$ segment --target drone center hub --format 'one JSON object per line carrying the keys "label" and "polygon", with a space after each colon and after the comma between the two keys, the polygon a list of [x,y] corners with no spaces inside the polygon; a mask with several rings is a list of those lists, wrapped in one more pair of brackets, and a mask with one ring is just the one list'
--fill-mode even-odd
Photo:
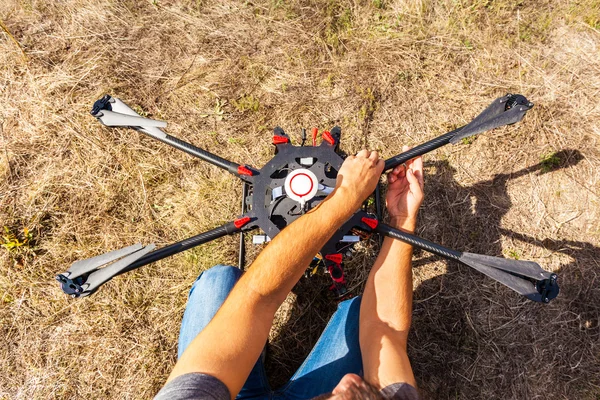
{"label": "drone center hub", "polygon": [[299,173],[294,176],[290,181],[290,188],[293,194],[302,197],[308,195],[312,190],[314,185],[311,178],[307,174],[303,173]]}
{"label": "drone center hub", "polygon": [[314,197],[318,190],[318,180],[315,174],[311,171],[307,169],[302,168],[293,171],[287,176],[284,185],[285,191],[288,197],[303,204]]}

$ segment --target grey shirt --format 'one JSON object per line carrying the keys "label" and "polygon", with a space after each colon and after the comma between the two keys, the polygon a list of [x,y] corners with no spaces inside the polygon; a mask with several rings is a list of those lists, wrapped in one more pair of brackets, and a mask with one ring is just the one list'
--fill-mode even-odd
{"label": "grey shirt", "polygon": [[[230,396],[229,391],[225,384],[218,379],[209,375],[198,373],[189,373],[177,377],[165,385],[156,396],[153,400],[230,400]],[[419,398],[417,391],[414,387],[406,383],[396,383],[382,389],[381,393],[385,399],[394,400],[418,400]]]}

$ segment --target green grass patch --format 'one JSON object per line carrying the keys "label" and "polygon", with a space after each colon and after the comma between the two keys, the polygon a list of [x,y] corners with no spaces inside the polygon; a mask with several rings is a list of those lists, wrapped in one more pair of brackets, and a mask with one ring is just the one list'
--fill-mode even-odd
{"label": "green grass patch", "polygon": [[423,75],[420,71],[416,70],[402,70],[397,73],[397,79],[402,82],[411,82],[416,81],[422,78],[424,76]]}
{"label": "green grass patch", "polygon": [[351,30],[353,17],[351,9],[347,7],[343,7],[338,1],[330,1],[327,7],[326,12],[327,27],[324,31],[324,41],[331,49],[339,53],[343,51],[342,46],[342,38]]}
{"label": "green grass patch", "polygon": [[474,136],[469,136],[471,137],[466,137],[462,139],[461,138],[461,143],[465,145],[469,145],[473,143],[476,139],[478,137]]}
{"label": "green grass patch", "polygon": [[361,107],[359,111],[359,118],[362,120],[368,119],[372,119],[374,113],[378,110],[379,106],[379,101],[378,101],[374,91],[372,88],[367,88],[366,90],[362,89],[360,91],[360,95],[363,101],[363,105]]}
{"label": "green grass patch", "polygon": [[214,116],[217,121],[222,121],[225,117],[225,112],[224,107],[227,106],[228,102],[225,98],[225,100],[221,100],[221,99],[217,97],[215,101],[215,105],[214,105],[212,113],[206,113],[199,115],[204,118],[211,116]]}
{"label": "green grass patch", "polygon": [[385,7],[385,0],[372,0],[372,6],[378,9],[384,9]]}
{"label": "green grass patch", "polygon": [[135,104],[130,107],[137,113],[137,114],[144,118],[148,117],[148,113],[144,110],[144,108],[139,105]]}
{"label": "green grass patch", "polygon": [[4,226],[4,231],[1,237],[1,246],[10,251],[17,251],[24,246],[25,248],[30,247],[33,241],[33,234],[26,226],[22,230],[16,232],[7,226]]}
{"label": "green grass patch", "polygon": [[560,165],[561,161],[560,157],[555,153],[550,153],[548,154],[542,155],[540,158],[541,169],[542,173],[546,173],[556,168]]}
{"label": "green grass patch", "polygon": [[519,260],[520,258],[520,253],[516,250],[512,249],[508,249],[507,252],[508,257],[513,258],[511,259]]}
{"label": "green grass patch", "polygon": [[243,112],[249,111],[252,112],[257,112],[260,107],[260,101],[252,95],[245,94],[238,99],[231,102],[238,111]]}

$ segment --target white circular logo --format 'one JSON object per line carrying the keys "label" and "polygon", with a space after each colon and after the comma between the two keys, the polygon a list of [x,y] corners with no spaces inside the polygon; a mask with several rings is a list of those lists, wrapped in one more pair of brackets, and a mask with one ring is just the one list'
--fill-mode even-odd
{"label": "white circular logo", "polygon": [[285,191],[288,197],[303,204],[314,197],[318,190],[318,179],[314,173],[307,169],[297,169],[290,173],[287,177],[284,185]]}

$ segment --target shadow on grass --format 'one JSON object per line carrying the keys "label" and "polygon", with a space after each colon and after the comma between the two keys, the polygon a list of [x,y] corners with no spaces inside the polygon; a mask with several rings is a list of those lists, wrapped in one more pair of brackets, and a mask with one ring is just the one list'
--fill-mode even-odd
{"label": "shadow on grass", "polygon": [[[414,371],[425,398],[530,398],[545,393],[551,388],[554,393],[571,398],[594,398],[600,384],[600,354],[597,350],[600,333],[598,323],[600,308],[600,290],[594,270],[599,267],[600,249],[586,242],[563,240],[539,240],[526,234],[509,231],[501,227],[501,221],[512,205],[507,189],[509,181],[533,173],[541,174],[576,165],[583,157],[577,150],[564,150],[555,154],[550,165],[546,160],[517,172],[497,175],[492,179],[466,187],[459,185],[453,178],[454,170],[447,162],[435,161],[425,165],[436,172],[427,175],[425,210],[421,212],[420,236],[454,249],[502,257],[501,237],[506,236],[530,246],[539,246],[550,252],[567,255],[572,259],[558,271],[561,290],[559,297],[549,304],[532,303],[504,286],[465,266],[452,262],[447,265],[447,273],[424,281],[415,290],[413,320],[409,348]],[[289,321],[271,344],[267,365],[272,387],[276,388],[285,383],[302,362],[320,335],[337,305],[321,292],[328,282],[324,277],[322,281],[301,281],[294,291],[298,297]],[[415,268],[426,266],[439,258],[416,253]],[[363,259],[364,263],[372,263],[373,259]]]}
{"label": "shadow on grass", "polygon": [[[582,398],[597,395],[600,373],[600,354],[595,350],[599,339],[598,316],[600,304],[600,290],[593,284],[600,257],[600,248],[585,242],[562,240],[539,240],[526,234],[501,228],[501,221],[512,205],[507,189],[509,181],[533,173],[541,174],[576,165],[583,157],[577,150],[564,150],[554,155],[550,164],[545,160],[533,166],[513,173],[496,175],[493,179],[462,188],[453,178],[454,169],[444,162],[433,162],[436,172],[428,177],[425,194],[446,208],[424,213],[420,235],[452,248],[502,257],[501,237],[505,236],[529,246],[541,247],[551,254],[558,253],[568,255],[572,260],[557,270],[561,292],[558,298],[548,305],[530,302],[498,283],[458,263],[449,263],[446,274],[425,281],[416,290],[409,352],[417,378],[428,398],[491,398],[531,398],[546,392],[552,386],[554,393],[570,398]],[[415,262],[414,267],[426,266],[435,257],[426,257]]]}

